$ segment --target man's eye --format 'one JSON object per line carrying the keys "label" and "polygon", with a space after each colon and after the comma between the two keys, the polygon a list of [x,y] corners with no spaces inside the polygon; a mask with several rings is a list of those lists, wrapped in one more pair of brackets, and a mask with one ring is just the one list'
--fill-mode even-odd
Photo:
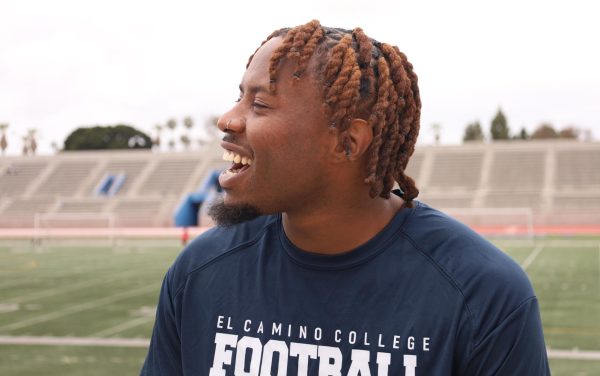
{"label": "man's eye", "polygon": [[267,108],[267,106],[260,102],[253,102],[252,106],[259,108]]}

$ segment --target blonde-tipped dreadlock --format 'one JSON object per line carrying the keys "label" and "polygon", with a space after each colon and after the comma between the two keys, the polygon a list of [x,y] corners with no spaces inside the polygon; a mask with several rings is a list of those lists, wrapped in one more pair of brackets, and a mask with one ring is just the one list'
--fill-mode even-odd
{"label": "blonde-tipped dreadlock", "polygon": [[[359,27],[351,31],[320,26],[319,21],[314,20],[306,24],[290,29],[280,29],[271,34],[261,45],[274,37],[283,37],[283,41],[271,56],[269,70],[271,90],[275,91],[276,76],[282,59],[292,59],[297,63],[293,74],[295,79],[301,79],[312,56],[317,56],[320,67],[314,76],[323,83],[324,102],[331,114],[330,124],[344,134],[352,118],[363,118],[368,121],[373,130],[374,137],[369,150],[369,161],[365,182],[370,185],[370,196],[388,198],[396,181],[403,192],[403,199],[410,205],[419,192],[413,179],[405,174],[406,167],[415,147],[420,125],[420,112],[421,106],[417,78],[412,65],[397,47],[371,40]],[[342,138],[343,146],[346,147],[346,139]]]}

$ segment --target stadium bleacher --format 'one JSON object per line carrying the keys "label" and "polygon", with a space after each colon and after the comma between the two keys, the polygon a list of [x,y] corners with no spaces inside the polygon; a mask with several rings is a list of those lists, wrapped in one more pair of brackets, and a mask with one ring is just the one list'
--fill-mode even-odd
{"label": "stadium bleacher", "polygon": [[[194,192],[208,173],[215,169],[221,169],[229,164],[221,160],[222,150],[218,145],[208,145],[201,151],[162,153],[136,150],[126,151],[66,152],[51,156],[25,157],[3,157],[0,161],[0,227],[33,227],[35,213],[76,214],[98,213],[115,217],[117,227],[161,227],[173,225],[173,211],[187,194]],[[529,208],[534,215],[536,224],[600,224],[600,142],[561,141],[473,143],[450,146],[418,146],[407,168],[408,175],[414,178],[421,192],[419,199],[441,209],[448,208],[482,209],[491,208]],[[98,188],[109,177],[123,175],[123,183],[108,195],[98,195]]]}

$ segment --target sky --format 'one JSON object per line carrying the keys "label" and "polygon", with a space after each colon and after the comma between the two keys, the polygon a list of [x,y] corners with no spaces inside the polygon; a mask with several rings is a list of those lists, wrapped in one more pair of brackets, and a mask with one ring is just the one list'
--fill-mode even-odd
{"label": "sky", "polygon": [[524,127],[530,132],[545,121],[559,128],[573,126],[591,131],[595,140],[600,140],[600,24],[597,20],[600,8],[596,1],[582,0],[557,1],[517,0],[390,1],[386,0],[214,1],[52,0],[0,0],[0,123],[8,123],[8,154],[20,154],[23,137],[30,129],[37,129],[39,154],[52,153],[52,142],[61,145],[68,134],[80,126],[127,124],[154,135],[154,126],[174,117],[180,123],[186,115],[195,119],[192,138],[207,138],[200,127],[211,116],[219,115],[231,107],[238,96],[238,87],[248,57],[273,30],[319,19],[323,25],[349,28],[360,26],[372,38],[398,46],[408,57],[418,75],[423,105],[419,144],[433,144],[433,123],[441,124],[441,144],[459,144],[467,123],[479,120],[486,133],[495,114],[501,108],[513,133]]}

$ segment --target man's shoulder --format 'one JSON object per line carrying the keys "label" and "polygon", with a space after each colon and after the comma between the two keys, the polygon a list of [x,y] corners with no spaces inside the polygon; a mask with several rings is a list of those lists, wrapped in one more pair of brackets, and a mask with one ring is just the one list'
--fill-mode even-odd
{"label": "man's shoulder", "polygon": [[475,325],[479,327],[485,322],[497,324],[526,301],[535,297],[531,284],[523,270],[516,262],[490,242],[463,224],[447,215],[422,203],[417,203],[410,221],[405,224],[403,231],[414,247],[436,267],[462,294]]}
{"label": "man's shoulder", "polygon": [[233,254],[237,251],[251,246],[264,235],[264,234],[277,220],[277,216],[261,216],[259,218],[236,225],[225,227],[216,226],[206,231],[194,239],[178,256],[169,271],[170,277],[175,280],[173,284],[178,285],[177,281],[182,282],[189,274],[210,264],[218,261]]}
{"label": "man's shoulder", "polygon": [[[438,210],[432,208],[422,203],[416,203],[415,212],[403,227],[404,234],[419,251],[445,270],[454,279],[462,280],[478,273],[491,274],[496,278],[504,276],[512,279],[515,275],[524,276],[522,268],[506,254],[489,241],[462,223]],[[468,274],[463,276],[463,272]]]}

